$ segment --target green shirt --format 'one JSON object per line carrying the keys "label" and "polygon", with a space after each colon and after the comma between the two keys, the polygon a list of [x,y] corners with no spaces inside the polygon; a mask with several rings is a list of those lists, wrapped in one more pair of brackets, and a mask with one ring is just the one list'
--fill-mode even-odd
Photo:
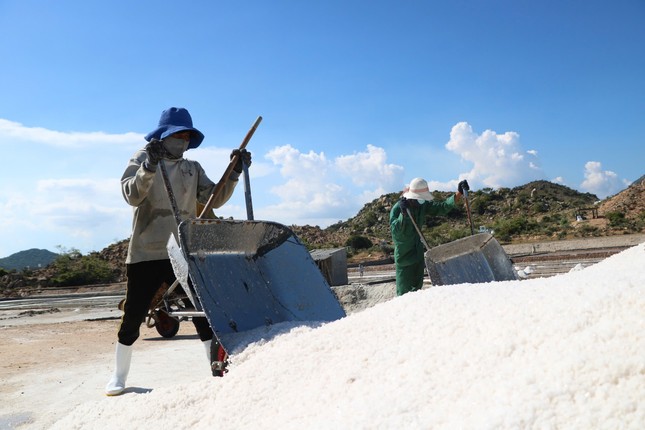
{"label": "green shirt", "polygon": [[[390,217],[390,228],[394,244],[394,259],[397,266],[406,266],[414,264],[424,260],[425,249],[417,231],[407,215],[403,215],[398,202],[391,208]],[[413,208],[409,209],[417,225],[421,228],[427,215],[434,216],[439,216],[448,214],[455,206],[455,194],[443,201],[427,201]]]}

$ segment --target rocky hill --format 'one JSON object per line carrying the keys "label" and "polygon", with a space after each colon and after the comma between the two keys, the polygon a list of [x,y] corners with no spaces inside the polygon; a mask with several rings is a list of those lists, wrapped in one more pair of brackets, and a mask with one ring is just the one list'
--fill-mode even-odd
{"label": "rocky hill", "polygon": [[[623,191],[600,202],[594,194],[579,192],[564,186],[546,181],[536,181],[514,188],[471,190],[469,196],[472,224],[476,233],[480,228],[492,231],[501,244],[606,236],[645,232],[645,182],[642,178]],[[349,262],[354,262],[383,259],[391,254],[392,250],[389,222],[389,211],[400,197],[400,193],[388,193],[365,205],[354,217],[322,229],[317,226],[290,226],[295,234],[311,249],[346,247],[354,237],[366,239],[374,246],[364,249],[350,249]],[[451,241],[471,234],[467,208],[462,202],[448,216],[428,218],[421,227],[428,243],[432,246]],[[0,277],[0,290],[7,291],[22,287],[46,286],[56,274],[53,266],[26,274],[10,273]],[[108,263],[113,282],[125,281],[124,263],[127,251],[126,239],[90,256]],[[435,199],[444,199],[453,193],[434,191]]]}
{"label": "rocky hill", "polygon": [[[469,197],[473,228],[477,232],[480,228],[494,231],[497,239],[502,243],[513,243],[604,236],[642,232],[645,224],[645,181],[639,180],[620,193],[601,202],[594,194],[579,192],[565,186],[546,181],[536,181],[514,188],[471,190]],[[367,236],[374,244],[391,243],[389,227],[389,211],[400,197],[400,193],[391,193],[382,196],[364,206],[355,217],[323,229],[310,226],[301,227],[297,226],[292,227],[298,236],[310,247],[333,247],[344,246],[348,238],[355,235]],[[465,204],[461,203],[447,216],[427,219],[422,229],[431,246],[447,242],[470,234],[470,224]],[[435,199],[444,199],[452,194],[434,191]]]}
{"label": "rocky hill", "polygon": [[626,189],[616,195],[602,201],[599,206],[599,212],[603,215],[610,213],[623,213],[628,220],[642,220],[645,213],[645,176],[642,176]]}

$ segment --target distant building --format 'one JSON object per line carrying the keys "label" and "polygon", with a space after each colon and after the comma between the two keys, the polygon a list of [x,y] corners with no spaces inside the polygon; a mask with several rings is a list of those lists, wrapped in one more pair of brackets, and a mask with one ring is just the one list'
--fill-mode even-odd
{"label": "distant building", "polygon": [[309,251],[312,257],[330,286],[348,285],[347,264],[347,253],[345,248],[337,248],[335,249],[322,249]]}

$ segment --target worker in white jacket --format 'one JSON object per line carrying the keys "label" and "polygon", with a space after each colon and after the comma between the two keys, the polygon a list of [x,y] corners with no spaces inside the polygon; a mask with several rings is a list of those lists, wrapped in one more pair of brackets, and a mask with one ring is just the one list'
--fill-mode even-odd
{"label": "worker in white jacket", "polygon": [[[154,295],[163,283],[170,285],[174,282],[175,276],[166,247],[170,234],[177,236],[177,222],[159,166],[161,159],[166,169],[181,220],[196,217],[197,202],[206,203],[216,186],[207,176],[198,162],[183,158],[184,152],[189,149],[199,147],[205,136],[193,126],[191,115],[186,109],[173,107],[162,112],[158,127],[144,138],[149,142],[144,149],[137,151],[130,160],[121,179],[122,193],[127,203],[133,206],[133,224],[126,262],[127,286],[124,313],[119,328],[116,349],[116,368],[106,387],[106,395],[117,395],[123,392],[129,370],[133,344],[139,336],[140,325],[147,314]],[[238,162],[213,205],[216,209],[226,203],[237,185],[243,162],[248,166],[251,162],[251,154],[245,150],[234,150],[230,157],[239,153]],[[192,318],[197,332],[208,353],[213,333],[205,317]]]}

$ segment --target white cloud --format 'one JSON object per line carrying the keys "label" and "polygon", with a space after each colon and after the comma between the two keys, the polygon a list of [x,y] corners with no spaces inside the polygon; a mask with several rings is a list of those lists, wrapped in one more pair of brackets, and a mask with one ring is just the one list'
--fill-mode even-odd
{"label": "white cloud", "polygon": [[566,183],[562,176],[559,176],[555,178],[550,181],[557,184],[566,185]]}
{"label": "white cloud", "polygon": [[113,241],[127,238],[130,234],[132,210],[124,201],[121,195],[119,179],[134,149],[143,146],[143,136],[135,133],[108,134],[104,132],[93,132],[87,133],[54,131],[39,127],[28,127],[16,122],[0,118],[0,147],[9,146],[14,159],[29,159],[29,169],[25,168],[24,163],[8,163],[2,172],[3,178],[17,178],[11,185],[0,190],[0,236],[4,238],[0,251],[0,255],[8,255],[17,251],[36,247],[52,250],[58,245],[77,248],[84,252],[101,249]]}
{"label": "white cloud", "polygon": [[[468,172],[460,174],[460,179],[468,179],[471,186],[477,187],[482,186],[495,188],[515,186],[519,184],[542,178],[544,174],[539,166],[539,161],[535,150],[523,150],[520,143],[520,135],[512,131],[499,134],[491,130],[486,130],[480,135],[474,132],[471,126],[466,122],[461,122],[452,127],[450,134],[450,141],[445,145],[447,149],[461,156],[463,160],[472,163],[472,169]],[[454,187],[457,181],[447,184],[433,183],[437,188],[449,186]]]}
{"label": "white cloud", "polygon": [[602,199],[614,194],[620,191],[629,185],[629,181],[624,180],[620,180],[615,172],[607,170],[603,171],[601,163],[596,161],[590,161],[585,164],[584,180],[581,184],[580,188],[584,191],[589,192],[596,195]]}
{"label": "white cloud", "polygon": [[397,187],[401,180],[403,167],[387,163],[386,151],[370,144],[365,151],[330,159],[322,152],[318,153],[311,151],[303,153],[289,144],[273,148],[265,157],[278,167],[284,181],[278,185],[271,187],[270,191],[279,198],[280,202],[263,209],[263,214],[276,218],[294,220],[299,219],[310,220],[309,224],[326,225],[351,216],[365,203]]}
{"label": "white cloud", "polygon": [[[128,237],[130,233],[131,209],[123,200],[118,179],[134,149],[142,146],[144,136],[134,133],[108,135],[102,132],[82,133],[53,131],[38,127],[26,127],[16,122],[0,119],[0,145],[28,141],[41,145],[32,170],[27,175],[21,165],[8,164],[3,172],[6,178],[18,177],[22,180],[0,191],[0,233],[5,239],[0,255],[37,246],[51,249],[56,244],[70,245],[84,251],[100,249],[110,242]],[[253,153],[251,184],[255,219],[270,220],[287,224],[327,226],[355,215],[365,204],[386,193],[400,190],[411,177],[404,177],[404,167],[388,162],[386,149],[368,144],[361,150],[331,158],[324,152],[303,152],[290,145],[276,146],[267,153]],[[543,177],[536,150],[522,150],[519,134],[511,131],[499,134],[489,129],[478,135],[467,122],[460,122],[453,127],[446,148],[469,164],[470,170],[459,174],[459,178],[448,182],[429,181],[430,190],[456,190],[458,180],[467,178],[473,188],[515,186]],[[230,148],[207,146],[189,151],[187,156],[200,162],[212,180],[217,181],[228,165]],[[614,172],[602,171],[600,163],[590,161],[587,165],[583,188],[602,196],[617,192],[623,187]],[[217,211],[218,215],[245,218],[245,194],[240,187],[226,206]],[[23,144],[13,148],[29,157],[32,146]],[[419,160],[414,159],[405,167],[418,169]],[[102,151],[96,153],[93,146],[105,144]],[[565,183],[561,177],[553,181]]]}
{"label": "white cloud", "polygon": [[110,134],[103,132],[64,132],[52,130],[40,127],[27,127],[20,123],[15,122],[0,118],[0,144],[13,144],[17,141],[37,142],[41,144],[57,147],[64,147],[75,148],[88,146],[102,143],[116,145],[129,145],[136,144],[140,145],[143,139],[143,134],[131,132],[120,134]]}
{"label": "white cloud", "polygon": [[[187,151],[185,157],[192,160],[197,160],[205,170],[208,176],[214,181],[218,180],[224,172],[228,166],[230,161],[231,149],[219,147],[202,145],[198,148]],[[250,151],[252,155],[252,165],[250,170],[252,179],[262,177],[275,173],[275,168],[270,164],[262,161],[260,154]]]}
{"label": "white cloud", "polygon": [[[299,202],[315,200],[322,200],[319,195],[325,193],[325,185],[330,164],[323,152],[318,154],[312,151],[308,153],[303,153],[290,145],[284,145],[270,150],[265,157],[279,167],[280,176],[288,180],[282,184],[272,188],[271,192],[279,197],[284,202]],[[339,190],[333,187],[334,192]]]}
{"label": "white cloud", "polygon": [[350,177],[353,183],[358,186],[372,186],[378,184],[377,188],[382,188],[392,189],[392,187],[398,185],[403,174],[403,167],[392,164],[387,164],[387,155],[384,149],[371,145],[367,145],[367,151],[338,157],[335,162],[337,169],[344,175]]}
{"label": "white cloud", "polygon": [[[0,119],[0,145],[28,142],[40,145],[36,168],[13,187],[0,190],[0,232],[6,240],[0,251],[1,255],[36,246],[51,249],[60,244],[77,248],[83,252],[100,249],[115,240],[125,239],[130,235],[131,209],[123,200],[118,179],[134,150],[142,147],[144,136],[134,133],[108,135],[102,132],[82,133],[54,131],[39,127],[26,127],[19,123]],[[352,216],[366,203],[383,194],[401,188],[403,167],[388,163],[385,149],[370,145],[355,153],[331,158],[323,152],[303,152],[289,145],[273,147],[266,155],[255,152],[250,176],[255,218],[299,225],[310,224],[324,227]],[[218,181],[229,163],[230,148],[202,147],[188,152],[187,157],[200,162],[212,180]],[[218,215],[245,218],[245,195],[240,188],[227,205],[218,211]],[[25,174],[18,166],[9,166],[3,173],[8,177]],[[89,154],[81,150],[93,151],[98,144],[104,144],[104,151]],[[31,145],[18,145],[27,157]]]}
{"label": "white cloud", "polygon": [[46,179],[40,180],[37,184],[37,191],[48,194],[60,192],[69,195],[70,192],[78,195],[82,195],[88,193],[114,194],[114,190],[120,190],[119,181],[114,179],[101,180],[93,179],[68,179],[63,178],[59,179]]}
{"label": "white cloud", "polygon": [[28,196],[13,192],[5,192],[0,198],[0,234],[4,237],[27,237],[35,235],[41,238],[41,244],[37,246],[52,250],[54,246],[59,245],[87,250],[99,250],[111,242],[128,237],[131,220],[131,209],[124,203],[120,193],[119,179],[113,178],[104,180],[86,179],[48,179],[38,181],[35,188]]}
{"label": "white cloud", "polygon": [[334,213],[345,206],[351,200],[349,192],[341,182],[340,178],[334,178],[330,173],[333,165],[323,152],[317,153],[310,151],[304,154],[290,145],[284,145],[273,149],[267,153],[266,158],[279,168],[279,172],[284,181],[270,188],[270,192],[279,198],[280,202],[264,208],[263,213],[274,219],[283,219],[292,224],[299,218],[311,221],[312,224],[327,224],[313,221],[315,219],[319,221],[330,217],[335,219]]}

